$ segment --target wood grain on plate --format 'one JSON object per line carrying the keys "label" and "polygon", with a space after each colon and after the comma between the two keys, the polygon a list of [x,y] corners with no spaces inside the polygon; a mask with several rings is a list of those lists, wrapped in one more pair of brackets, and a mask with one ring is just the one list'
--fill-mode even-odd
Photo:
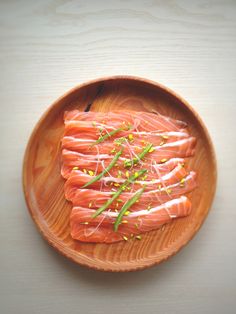
{"label": "wood grain on plate", "polygon": [[[104,271],[132,271],[145,268],[161,262],[178,252],[195,234],[203,222],[207,215],[214,196],[216,184],[216,161],[213,146],[205,126],[195,111],[191,108],[187,102],[173,92],[157,83],[141,78],[126,76],[116,76],[92,81],[74,88],[55,102],[42,117],[36,126],[30,138],[25,154],[23,169],[23,182],[26,201],[31,215],[40,231],[50,244],[67,257],[80,264]],[[175,220],[158,230],[147,233],[143,236],[141,241],[133,240],[125,241],[113,244],[103,244],[83,243],[73,240],[70,235],[69,218],[72,205],[65,200],[63,188],[64,180],[60,174],[60,162],[61,150],[60,141],[64,130],[63,115],[65,110],[70,110],[76,108],[83,111],[88,110],[105,112],[115,110],[157,111],[168,116],[186,121],[189,126],[190,133],[198,139],[196,155],[188,161],[191,169],[197,171],[199,187],[189,194],[193,207],[191,215],[185,218]]]}

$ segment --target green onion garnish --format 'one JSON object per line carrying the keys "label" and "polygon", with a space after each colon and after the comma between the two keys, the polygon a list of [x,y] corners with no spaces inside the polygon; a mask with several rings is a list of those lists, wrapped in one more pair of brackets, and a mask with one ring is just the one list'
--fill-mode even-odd
{"label": "green onion garnish", "polygon": [[135,181],[138,177],[143,175],[147,170],[145,169],[141,169],[143,170],[138,171],[127,179],[113,195],[104,205],[97,209],[97,210],[92,216],[92,218],[94,218],[101,214],[104,210],[112,204],[114,200],[118,198],[121,193],[125,190],[127,186]]}
{"label": "green onion garnish", "polygon": [[124,137],[122,137],[114,140],[115,144],[119,146],[125,142],[126,140],[126,138]]}
{"label": "green onion garnish", "polygon": [[138,200],[143,192],[144,192],[145,188],[146,187],[143,187],[134,194],[134,196],[129,199],[123,206],[116,219],[114,226],[114,231],[117,231],[120,223],[121,223],[122,218],[125,214],[128,209]]}
{"label": "green onion garnish", "polygon": [[101,178],[107,173],[108,173],[115,164],[119,158],[123,151],[123,147],[114,157],[109,165],[98,175],[81,187],[84,188],[99,180]]}
{"label": "green onion garnish", "polygon": [[99,139],[95,141],[92,145],[95,145],[100,143],[104,141],[110,137],[123,130],[123,128],[119,128],[117,129],[116,129],[104,135],[99,137]]}
{"label": "green onion garnish", "polygon": [[133,165],[138,163],[151,149],[153,145],[153,143],[152,145],[151,143],[147,145],[142,151],[142,152],[137,155],[139,157],[136,157],[131,160],[129,159],[125,160],[124,165],[126,167],[131,167]]}

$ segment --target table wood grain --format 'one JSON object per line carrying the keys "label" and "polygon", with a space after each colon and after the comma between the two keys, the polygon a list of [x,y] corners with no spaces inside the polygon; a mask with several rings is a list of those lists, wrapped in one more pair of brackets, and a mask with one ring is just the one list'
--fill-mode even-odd
{"label": "table wood grain", "polygon": [[[235,208],[236,198],[234,183],[236,172],[236,128],[235,124],[236,106],[236,1],[184,1],[155,1],[151,0],[115,1],[96,0],[78,1],[51,0],[29,1],[0,1],[0,125],[1,147],[0,162],[1,166],[0,257],[0,305],[2,314],[41,313],[90,313],[94,314],[119,313],[137,314],[146,313],[235,313],[236,301],[236,270],[235,266],[236,252],[236,212]],[[217,155],[219,176],[217,192],[211,212],[200,231],[187,247],[168,262],[142,272],[121,274],[101,273],[81,267],[67,260],[54,251],[41,238],[27,212],[21,185],[22,158],[27,141],[33,127],[41,115],[54,100],[70,88],[89,79],[116,74],[129,74],[148,78],[166,85],[187,99],[201,116],[206,124],[214,142]]]}

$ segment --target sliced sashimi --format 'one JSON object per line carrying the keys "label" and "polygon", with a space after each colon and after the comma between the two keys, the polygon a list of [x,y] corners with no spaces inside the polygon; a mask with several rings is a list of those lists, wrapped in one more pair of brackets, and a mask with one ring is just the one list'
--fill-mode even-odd
{"label": "sliced sashimi", "polygon": [[[104,142],[99,145],[101,148],[107,144],[111,145],[116,148],[124,144],[128,141],[132,146],[136,146],[141,147],[151,142],[154,146],[161,146],[164,144],[175,142],[182,139],[189,137],[189,134],[186,132],[181,130],[174,132],[161,132],[163,133],[153,132],[119,132],[108,137]],[[78,133],[70,134],[72,132],[66,132],[62,140],[62,146],[70,149],[73,145],[77,149],[87,149],[99,144],[96,144],[100,137],[110,133],[106,133],[104,132],[101,136],[101,133],[87,130],[83,131],[80,130],[76,132]]]}
{"label": "sliced sashimi", "polygon": [[88,242],[100,242],[111,243],[136,237],[140,239],[140,234],[156,229],[176,218],[183,217],[191,213],[191,203],[185,195],[197,187],[196,172],[190,171],[186,165],[187,159],[195,154],[196,146],[196,138],[190,135],[185,122],[168,117],[158,113],[129,111],[99,112],[72,110],[64,114],[65,129],[62,141],[61,175],[66,179],[64,190],[66,199],[72,203],[72,210],[70,220],[72,239]]}
{"label": "sliced sashimi", "polygon": [[[62,147],[68,150],[71,150],[90,155],[102,153],[105,154],[114,154],[119,150],[121,146],[124,147],[124,151],[121,157],[129,158],[131,159],[137,157],[142,151],[145,147],[145,145],[141,146],[135,146],[129,143],[115,147],[113,142],[108,142],[100,143],[99,148],[97,146],[99,145],[90,145],[92,146],[84,145],[80,140],[73,137],[64,137],[62,143]],[[146,155],[145,158],[148,162],[153,158],[158,164],[163,159],[168,159],[176,157],[179,158],[183,158],[192,156],[195,152],[196,138],[192,137],[187,137],[189,138],[182,139],[175,142],[169,143],[164,144],[160,146],[154,146],[151,154]]]}
{"label": "sliced sashimi", "polygon": [[158,228],[164,224],[168,223],[175,218],[183,217],[189,215],[191,211],[191,204],[187,197],[181,196],[180,198],[171,200],[165,203],[147,210],[143,210],[136,212],[132,212],[123,219],[117,232],[114,231],[113,227],[118,215],[118,213],[110,211],[103,212],[99,217],[91,218],[95,211],[93,209],[78,207],[73,207],[70,219],[71,233],[72,238],[75,239],[86,242],[100,242],[111,243],[130,238],[133,235],[139,235],[145,232]]}
{"label": "sliced sashimi", "polygon": [[[151,190],[156,188],[160,185],[165,187],[180,181],[182,178],[186,177],[187,173],[186,169],[179,163],[174,169],[160,178],[157,174],[155,179],[147,181],[145,177],[141,177],[133,183],[131,187],[126,188],[127,191],[131,190],[134,191],[138,190],[142,186],[146,186],[146,191]],[[82,187],[90,181],[94,179],[94,176],[90,176],[90,175],[79,170],[73,170],[71,175],[68,179],[65,185],[65,195],[68,200],[70,195],[71,201],[73,198],[73,192]],[[123,178],[118,178],[110,176],[103,176],[100,180],[95,182],[90,185],[90,188],[106,191],[110,191],[111,189],[115,191],[127,180]]]}
{"label": "sliced sashimi", "polygon": [[94,121],[97,123],[101,123],[104,125],[108,125],[116,127],[114,128],[120,127],[121,124],[133,127],[135,129],[133,130],[144,131],[154,130],[159,131],[176,131],[183,128],[187,126],[185,122],[173,119],[160,114],[156,115],[156,114],[145,112],[125,111],[119,111],[103,113],[91,112],[81,112],[77,110],[73,110],[75,111],[65,112],[64,118],[65,122],[77,120],[82,121]]}
{"label": "sliced sashimi", "polygon": [[[171,185],[166,187],[162,186],[156,188],[151,191],[145,192],[141,195],[139,199],[129,210],[138,210],[147,208],[153,205],[157,205],[172,199],[188,193],[195,189],[197,185],[196,178],[196,172],[191,171],[183,180]],[[74,189],[68,190],[66,195],[68,200],[73,200],[73,204],[76,206],[92,208],[99,208],[113,196],[112,191],[102,191],[90,189]],[[123,205],[127,201],[134,196],[134,193],[128,192],[124,192],[119,196],[118,200],[114,201],[109,207],[110,209],[115,210],[119,210]]]}
{"label": "sliced sashimi", "polygon": [[[113,139],[121,137],[128,137],[131,133],[134,139],[140,139],[152,141],[152,140],[157,141],[159,136],[162,141],[167,139],[172,141],[176,140],[172,138],[178,137],[176,138],[186,137],[189,135],[187,129],[179,129],[175,131],[162,131],[158,132],[154,130],[140,131],[131,126],[127,127],[124,121],[118,126],[106,125],[102,123],[98,123],[93,121],[80,121],[66,120],[65,123],[65,127],[64,136],[72,136],[76,138],[89,139],[97,140],[101,136],[105,136],[103,135],[110,134],[109,139]],[[115,130],[117,132],[111,132]]]}
{"label": "sliced sashimi", "polygon": [[[62,152],[62,164],[61,173],[64,178],[68,178],[71,174],[72,170],[91,171],[96,175],[102,171],[111,163],[113,156],[107,154],[95,155],[88,155],[64,149]],[[146,163],[144,168],[148,170],[147,177],[148,180],[153,178],[156,173],[156,167],[162,176],[163,175],[170,171],[179,164],[184,164],[185,162],[184,158],[173,158],[163,163],[158,164],[154,163]],[[125,158],[121,159],[117,163],[118,167],[113,167],[109,172],[112,176],[117,177],[126,177],[126,171],[121,171],[120,168],[124,165]],[[143,166],[140,164],[135,165],[135,169],[139,170]]]}

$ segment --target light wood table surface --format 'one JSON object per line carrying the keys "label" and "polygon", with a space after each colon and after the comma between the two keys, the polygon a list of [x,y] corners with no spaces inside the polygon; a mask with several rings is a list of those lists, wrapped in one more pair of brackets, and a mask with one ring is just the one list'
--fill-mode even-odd
{"label": "light wood table surface", "polygon": [[[236,313],[236,190],[235,186],[236,164],[236,1],[185,1],[129,0],[104,1],[54,0],[46,1],[6,0],[0,2],[0,129],[1,144],[0,163],[1,168],[0,253],[0,314],[68,314],[72,313],[91,314],[125,313],[132,314],[180,313],[185,314]],[[28,138],[34,125],[48,106],[58,97],[72,87],[89,79],[115,74],[127,74],[150,78],[168,86],[188,100],[201,116],[206,124],[214,142],[218,161],[218,189],[212,209],[205,223],[195,238],[177,255],[165,263],[141,272],[117,274],[96,272],[74,264],[54,251],[39,235],[27,211],[21,187],[21,172],[23,155]]]}

